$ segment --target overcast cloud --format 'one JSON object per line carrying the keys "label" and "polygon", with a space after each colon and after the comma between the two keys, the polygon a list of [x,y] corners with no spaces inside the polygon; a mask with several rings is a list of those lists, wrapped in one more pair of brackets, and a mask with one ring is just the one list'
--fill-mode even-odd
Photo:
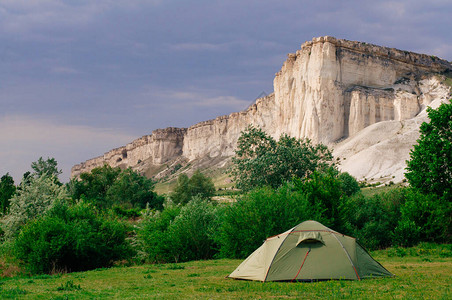
{"label": "overcast cloud", "polygon": [[452,27],[452,1],[413,1],[326,1],[274,0],[225,1],[205,0],[190,1],[98,0],[94,1],[18,0],[1,0],[0,5],[0,177],[8,171],[18,182],[33,161],[41,157],[55,157],[64,172],[62,179],[67,182],[71,166],[129,142],[156,129],[170,126],[187,127],[197,122],[244,109],[262,92],[271,93],[274,74],[279,70],[288,53],[296,51],[303,42],[315,36],[327,35],[429,54],[452,60],[452,41],[450,31]]}

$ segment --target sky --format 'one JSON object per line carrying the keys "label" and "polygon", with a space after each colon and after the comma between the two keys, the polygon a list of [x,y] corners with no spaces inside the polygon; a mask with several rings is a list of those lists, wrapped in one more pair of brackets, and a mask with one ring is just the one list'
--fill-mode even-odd
{"label": "sky", "polygon": [[81,0],[67,1],[45,0],[0,0],[0,176],[10,173],[18,184],[24,172],[31,170],[30,165],[40,157],[54,157],[63,171],[60,180],[68,181],[72,166],[130,142],[159,128],[174,127],[188,127],[198,122],[245,109],[263,92],[272,93],[274,74],[279,71],[287,55],[299,49],[302,43],[315,37],[327,35],[432,55],[452,61],[452,0],[411,1],[289,0],[232,0],[224,1],[208,0],[186,1],[162,0]]}

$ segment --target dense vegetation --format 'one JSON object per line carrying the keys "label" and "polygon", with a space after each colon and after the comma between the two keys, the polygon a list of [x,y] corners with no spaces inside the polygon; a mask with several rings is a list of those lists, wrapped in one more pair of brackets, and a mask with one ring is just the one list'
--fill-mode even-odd
{"label": "dense vegetation", "polygon": [[[300,140],[284,136],[277,142],[260,130],[252,127],[247,129],[240,138],[232,172],[238,186],[244,190],[230,203],[218,203],[212,200],[214,189],[211,179],[196,171],[192,176],[180,175],[175,191],[165,198],[154,193],[154,182],[130,169],[123,170],[106,166],[96,168],[65,185],[58,180],[59,171],[55,159],[40,160],[32,164],[33,172],[27,172],[19,186],[15,187],[8,174],[2,177],[0,184],[0,197],[4,215],[1,219],[2,229],[2,252],[31,273],[50,273],[91,269],[112,266],[115,262],[128,263],[176,263],[185,261],[214,258],[244,258],[256,249],[266,237],[283,232],[306,220],[314,219],[340,232],[356,237],[361,244],[370,249],[379,249],[394,246],[411,246],[423,242],[450,243],[452,210],[450,187],[451,180],[450,165],[450,130],[452,114],[452,104],[444,104],[437,110],[428,110],[433,122],[429,126],[423,125],[419,145],[412,150],[408,173],[409,187],[400,186],[387,191],[367,195],[362,192],[357,181],[347,173],[341,173],[331,161],[331,154],[324,145],[312,146],[308,140]],[[429,143],[432,133],[441,143]],[[440,162],[444,168],[435,168],[434,162]]]}
{"label": "dense vegetation", "polygon": [[126,240],[128,226],[113,219],[107,218],[97,214],[95,208],[86,203],[81,202],[73,206],[61,203],[53,206],[51,210],[41,218],[37,218],[25,225],[16,239],[14,247],[16,256],[24,262],[27,269],[32,273],[49,273],[88,270],[101,267],[111,266],[114,261],[131,257],[133,253],[131,245]]}
{"label": "dense vegetation", "polygon": [[309,139],[302,140],[290,137],[284,134],[277,141],[260,129],[252,126],[249,126],[238,139],[236,154],[233,160],[234,165],[231,173],[238,188],[245,191],[264,186],[268,186],[275,188],[294,177],[302,179],[313,173],[316,170],[326,168],[330,163],[332,159],[331,153],[326,146],[321,144],[313,145]]}
{"label": "dense vegetation", "polygon": [[153,192],[153,182],[129,169],[123,170],[106,166],[94,169],[90,173],[82,174],[80,181],[72,180],[67,186],[60,183],[58,176],[61,172],[57,167],[56,159],[50,158],[44,161],[41,157],[37,162],[32,163],[33,172],[27,172],[14,194],[2,203],[10,203],[9,207],[5,207],[6,215],[1,219],[3,244],[2,245],[3,254],[18,259],[26,270],[32,273],[49,273],[86,270],[111,266],[114,262],[131,259],[137,253],[130,240],[134,234],[131,224],[122,218],[131,216],[136,217],[140,215],[140,209],[162,209],[163,198]]}
{"label": "dense vegetation", "polygon": [[10,205],[10,200],[15,193],[16,191],[16,187],[14,184],[14,179],[8,173],[4,175],[3,175],[0,180],[0,214],[5,214]]}
{"label": "dense vegetation", "polygon": [[205,176],[197,169],[191,177],[189,177],[184,173],[178,177],[177,184],[173,192],[170,197],[173,203],[185,205],[195,196],[207,200],[211,200],[215,193],[215,188],[211,178]]}
{"label": "dense vegetation", "polygon": [[164,199],[156,194],[153,190],[155,185],[151,180],[129,169],[122,170],[118,168],[113,168],[107,165],[93,169],[91,172],[81,174],[79,179],[72,179],[69,184],[69,188],[73,200],[83,199],[91,203],[99,209],[109,209],[115,206],[126,208],[145,208],[147,204],[152,208],[161,210]]}
{"label": "dense vegetation", "polygon": [[426,194],[433,194],[439,197],[443,197],[445,201],[452,201],[452,103],[442,103],[438,109],[427,108],[428,115],[430,119],[429,123],[423,123],[420,128],[420,137],[417,145],[415,145],[411,152],[411,158],[407,163],[407,170],[406,177],[412,187]]}

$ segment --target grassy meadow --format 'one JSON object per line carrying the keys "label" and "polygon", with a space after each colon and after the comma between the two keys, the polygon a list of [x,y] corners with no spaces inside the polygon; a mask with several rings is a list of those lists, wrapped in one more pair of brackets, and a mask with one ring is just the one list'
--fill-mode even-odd
{"label": "grassy meadow", "polygon": [[50,275],[28,276],[21,275],[2,279],[0,286],[0,298],[5,299],[88,299],[99,298],[122,299],[183,299],[187,298],[210,299],[257,299],[261,298],[322,299],[328,298],[371,299],[452,299],[452,245],[437,245],[424,243],[412,248],[392,248],[371,252],[372,256],[396,276],[392,278],[370,279],[359,281],[330,281],[307,283],[271,282],[266,283],[225,279],[242,261],[229,259],[198,261],[176,264],[160,264],[123,267],[115,267],[108,269],[97,269],[92,271]]}

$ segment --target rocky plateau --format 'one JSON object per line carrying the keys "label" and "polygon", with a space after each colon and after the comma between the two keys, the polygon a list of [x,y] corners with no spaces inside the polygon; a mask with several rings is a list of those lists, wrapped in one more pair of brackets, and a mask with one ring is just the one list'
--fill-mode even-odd
{"label": "rocky plateau", "polygon": [[238,137],[249,124],[259,127],[277,139],[283,133],[299,138],[308,138],[317,143],[323,143],[329,146],[343,171],[348,172],[360,180],[401,182],[404,177],[404,171],[410,150],[419,136],[419,125],[428,120],[425,110],[429,105],[435,107],[451,98],[452,64],[437,57],[326,36],[313,39],[301,45],[301,49],[289,55],[274,79],[274,93],[258,99],[246,110],[199,123],[187,128],[170,128],[153,130],[152,134],[141,137],[124,146],[107,152],[103,155],[76,165],[72,168],[71,176],[76,177],[104,164],[122,167],[131,167],[148,176],[163,180],[169,180],[181,172],[191,172],[196,168],[213,170],[226,167],[234,153]]}

